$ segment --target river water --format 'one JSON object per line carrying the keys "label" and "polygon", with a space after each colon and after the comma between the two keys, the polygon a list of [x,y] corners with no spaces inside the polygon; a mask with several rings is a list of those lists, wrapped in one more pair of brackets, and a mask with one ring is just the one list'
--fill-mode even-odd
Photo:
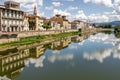
{"label": "river water", "polygon": [[35,46],[19,47],[14,48],[3,51],[0,51],[0,80],[120,80],[120,40],[117,36],[112,33],[98,33],[98,34],[82,36],[76,36],[65,38],[59,39],[49,43]]}

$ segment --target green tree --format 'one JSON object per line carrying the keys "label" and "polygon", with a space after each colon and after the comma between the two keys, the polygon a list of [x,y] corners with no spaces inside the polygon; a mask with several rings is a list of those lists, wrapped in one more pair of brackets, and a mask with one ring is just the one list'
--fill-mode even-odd
{"label": "green tree", "polygon": [[48,23],[43,25],[42,27],[46,29],[47,30],[51,28],[52,28],[51,23],[52,22],[48,22]]}
{"label": "green tree", "polygon": [[115,33],[119,33],[120,35],[120,25],[119,25],[115,27],[114,30]]}

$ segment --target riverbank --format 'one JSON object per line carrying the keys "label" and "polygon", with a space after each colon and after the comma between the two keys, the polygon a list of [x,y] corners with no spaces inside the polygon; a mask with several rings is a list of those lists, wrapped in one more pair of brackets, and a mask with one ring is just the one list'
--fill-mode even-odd
{"label": "riverbank", "polygon": [[47,40],[50,40],[60,38],[71,36],[77,35],[81,34],[81,33],[77,31],[78,32],[68,32],[56,34],[47,35],[43,35],[39,36],[41,35],[37,36],[34,36],[30,37],[20,38],[19,41],[13,42],[8,43],[0,44],[0,49],[8,47],[17,46],[26,45],[34,43],[38,43],[43,42]]}

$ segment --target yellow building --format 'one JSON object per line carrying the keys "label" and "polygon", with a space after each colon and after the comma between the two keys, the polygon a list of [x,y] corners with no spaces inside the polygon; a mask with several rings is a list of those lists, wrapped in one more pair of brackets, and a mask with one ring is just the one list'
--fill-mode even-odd
{"label": "yellow building", "polygon": [[40,28],[40,18],[41,17],[37,16],[37,9],[35,5],[34,9],[34,13],[33,14],[29,14],[28,17],[29,26],[29,30],[39,30]]}
{"label": "yellow building", "polygon": [[[70,27],[68,20],[67,21],[66,16],[62,16],[58,14],[57,15],[51,18],[50,21],[53,22],[54,22],[55,26],[53,27],[56,27],[58,30],[59,28],[58,29],[59,26],[60,24],[60,29],[65,30],[66,29],[68,29],[69,25]],[[57,28],[56,25],[58,26]]]}

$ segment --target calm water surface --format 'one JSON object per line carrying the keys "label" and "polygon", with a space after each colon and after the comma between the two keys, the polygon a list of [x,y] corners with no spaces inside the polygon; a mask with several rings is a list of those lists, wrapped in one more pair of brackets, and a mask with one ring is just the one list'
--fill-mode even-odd
{"label": "calm water surface", "polygon": [[78,36],[60,39],[55,41],[48,44],[40,45],[32,47],[33,46],[28,46],[27,48],[21,47],[19,47],[0,52],[0,80],[120,80],[120,39],[116,37],[113,33],[109,34],[102,33],[98,33],[98,34],[87,36]]}

